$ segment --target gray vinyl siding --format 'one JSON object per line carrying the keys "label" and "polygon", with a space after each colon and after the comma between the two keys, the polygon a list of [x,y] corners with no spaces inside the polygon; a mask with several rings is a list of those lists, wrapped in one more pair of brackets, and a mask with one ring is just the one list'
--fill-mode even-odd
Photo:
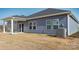
{"label": "gray vinyl siding", "polygon": [[[67,15],[62,15],[58,16],[54,16],[45,18],[43,18],[31,20],[25,23],[28,25],[24,27],[27,27],[25,28],[25,32],[31,32],[38,33],[42,33],[49,34],[56,35],[56,31],[58,31],[56,29],[48,30],[47,31],[46,24],[46,20],[48,20],[59,19],[59,24],[63,24],[65,29],[66,27],[67,29]],[[29,26],[28,28],[29,24],[28,24],[30,21],[38,23],[37,24],[37,29],[35,30],[29,30]]]}
{"label": "gray vinyl siding", "polygon": [[[20,21],[14,22],[14,31],[20,32],[19,31],[19,25],[20,23],[24,24],[24,32],[29,32],[36,33],[40,33],[49,34],[56,35],[57,30],[55,29],[47,30],[46,23],[47,20],[59,19],[59,25],[62,24],[65,26],[63,27],[67,29],[67,15],[59,15],[61,16],[56,16],[48,17],[44,18],[34,19],[27,21]],[[36,22],[37,26],[36,30],[30,30],[29,27],[29,22]],[[9,25],[8,23],[9,27],[11,26]],[[10,32],[10,27],[9,30]]]}
{"label": "gray vinyl siding", "polygon": [[78,28],[79,25],[73,18],[69,16],[68,21],[68,35],[71,35],[79,31],[79,26]]}
{"label": "gray vinyl siding", "polygon": [[17,25],[17,21],[14,21],[14,27],[13,25],[14,29],[14,32],[17,32],[17,28],[18,30]]}

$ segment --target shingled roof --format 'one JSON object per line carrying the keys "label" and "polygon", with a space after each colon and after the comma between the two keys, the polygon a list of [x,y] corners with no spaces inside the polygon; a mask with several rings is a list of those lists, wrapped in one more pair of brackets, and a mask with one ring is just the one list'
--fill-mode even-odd
{"label": "shingled roof", "polygon": [[39,12],[33,14],[27,17],[28,18],[41,16],[53,14],[64,12],[71,12],[67,10],[54,9],[55,8],[49,8],[44,10],[43,10]]}
{"label": "shingled roof", "polygon": [[[53,8],[48,8],[46,9],[41,11],[28,16],[22,15],[17,15],[11,16],[11,17],[20,18],[28,18],[26,19],[30,18],[34,17],[33,18],[35,17],[47,15],[59,13],[66,12],[70,12],[66,10],[57,9]],[[7,17],[7,18],[11,18],[9,17]]]}
{"label": "shingled roof", "polygon": [[[48,17],[48,16],[60,15],[60,14],[68,14],[73,17],[75,21],[79,23],[75,16],[71,13],[71,11],[68,10],[56,9],[55,8],[49,8],[41,11],[28,16],[20,15],[19,17],[18,15],[15,15],[11,17],[12,18],[12,17],[18,18],[17,21],[26,21],[26,20],[36,19],[36,18]],[[10,18],[10,17],[9,17]]]}
{"label": "shingled roof", "polygon": [[18,17],[23,18],[27,18],[27,16],[23,15],[15,15],[11,17]]}

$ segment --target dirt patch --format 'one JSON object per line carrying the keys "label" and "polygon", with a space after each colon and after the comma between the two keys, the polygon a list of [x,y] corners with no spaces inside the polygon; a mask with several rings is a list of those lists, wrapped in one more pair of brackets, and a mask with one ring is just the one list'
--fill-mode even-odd
{"label": "dirt patch", "polygon": [[68,50],[72,50],[70,49],[75,50],[79,49],[79,40],[78,36],[77,38],[73,37],[63,38],[51,36],[49,36],[45,34],[40,34],[26,33],[15,34],[13,35],[5,33],[6,34],[0,33],[0,49],[5,50],[63,50],[61,49]]}

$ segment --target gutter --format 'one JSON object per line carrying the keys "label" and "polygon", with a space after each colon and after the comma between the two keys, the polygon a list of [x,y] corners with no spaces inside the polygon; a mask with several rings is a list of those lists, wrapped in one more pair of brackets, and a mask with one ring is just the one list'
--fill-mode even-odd
{"label": "gutter", "polygon": [[46,17],[58,15],[66,14],[70,14],[70,12],[63,12],[61,13],[52,14],[48,15],[40,16],[35,17],[27,18],[27,20],[34,19]]}

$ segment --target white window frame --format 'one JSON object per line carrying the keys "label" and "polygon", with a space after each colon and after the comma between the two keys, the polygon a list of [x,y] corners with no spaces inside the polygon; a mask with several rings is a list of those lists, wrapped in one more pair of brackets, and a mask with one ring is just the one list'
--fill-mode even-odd
{"label": "white window frame", "polygon": [[46,28],[47,30],[51,30],[54,29],[52,25],[51,24],[51,29],[47,29],[47,24],[48,26],[47,21],[51,21],[53,24],[53,20],[57,20],[58,22],[58,24],[54,24],[54,25],[58,25],[58,29],[59,27],[59,19],[48,19],[50,20],[46,20]]}
{"label": "white window frame", "polygon": [[47,30],[51,30],[52,28],[52,27],[51,25],[51,29],[47,29],[47,24],[48,26],[47,22],[49,21],[53,21],[49,19],[50,20],[46,20],[46,28]]}
{"label": "white window frame", "polygon": [[59,19],[54,19],[52,20],[57,20],[58,24],[54,24],[54,25],[58,25],[58,29],[59,27]]}
{"label": "white window frame", "polygon": [[[32,29],[28,29],[31,30],[37,30],[37,24],[34,20],[34,22],[30,21],[29,23],[29,27],[30,27],[30,23],[32,23]],[[36,26],[36,29],[33,29],[34,26]],[[33,24],[36,23],[36,25]]]}
{"label": "white window frame", "polygon": [[29,22],[28,25],[28,29],[31,30],[33,29],[30,29],[30,23],[31,23],[33,22]]}

